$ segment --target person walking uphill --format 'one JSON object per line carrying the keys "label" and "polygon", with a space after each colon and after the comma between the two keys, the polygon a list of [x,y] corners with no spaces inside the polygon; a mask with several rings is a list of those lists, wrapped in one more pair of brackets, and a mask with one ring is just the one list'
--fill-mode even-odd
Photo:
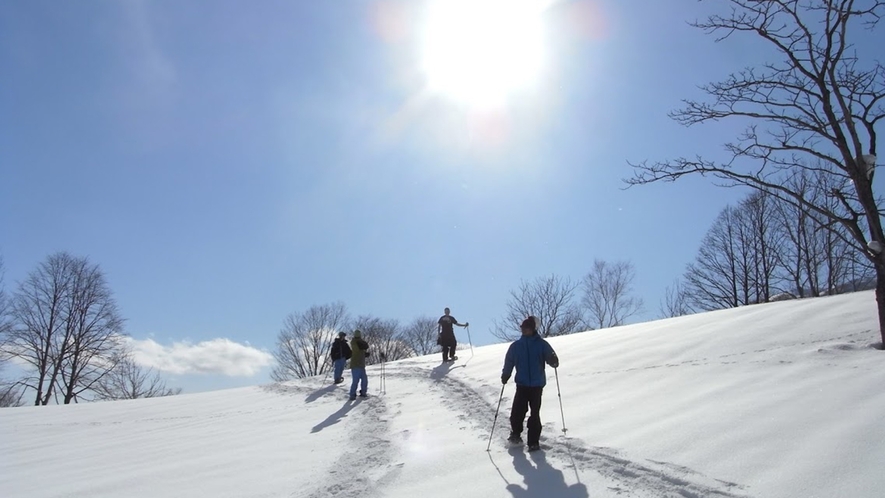
{"label": "person walking uphill", "polygon": [[333,342],[330,354],[334,367],[334,384],[341,384],[344,380],[343,373],[347,360],[351,358],[352,352],[350,347],[347,342],[345,332],[340,332],[337,337]]}
{"label": "person walking uphill", "polygon": [[453,326],[457,325],[461,327],[467,327],[469,323],[460,324],[454,317],[450,315],[450,309],[445,307],[443,316],[438,321],[438,335],[437,344],[442,346],[442,350],[443,362],[456,360],[455,353],[457,345],[457,340],[455,336]]}
{"label": "person walking uphill", "polygon": [[350,390],[350,400],[356,400],[358,383],[362,385],[359,391],[359,397],[367,397],[368,389],[368,380],[366,372],[366,357],[370,355],[368,343],[362,339],[360,330],[355,330],[353,334],[353,338],[351,342],[352,355],[350,359],[350,365],[352,377],[352,382]]}
{"label": "person walking uphill", "polygon": [[527,439],[528,451],[540,450],[539,442],[541,430],[540,409],[543,389],[546,384],[545,363],[556,369],[559,364],[558,357],[547,341],[540,337],[537,331],[537,318],[530,316],[521,323],[522,337],[511,344],[506,355],[501,379],[503,385],[508,382],[514,367],[516,368],[516,393],[513,401],[510,419],[512,432],[507,440],[513,444],[522,444],[521,435],[526,414],[531,409],[527,424],[528,432]]}

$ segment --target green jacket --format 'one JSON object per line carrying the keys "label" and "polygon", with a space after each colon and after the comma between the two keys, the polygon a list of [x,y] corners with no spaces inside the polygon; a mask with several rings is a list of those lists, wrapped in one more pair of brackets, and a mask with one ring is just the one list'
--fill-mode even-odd
{"label": "green jacket", "polygon": [[359,337],[354,337],[351,342],[352,356],[350,360],[350,369],[359,368],[366,368],[366,358],[369,354],[368,350],[369,346],[368,343]]}

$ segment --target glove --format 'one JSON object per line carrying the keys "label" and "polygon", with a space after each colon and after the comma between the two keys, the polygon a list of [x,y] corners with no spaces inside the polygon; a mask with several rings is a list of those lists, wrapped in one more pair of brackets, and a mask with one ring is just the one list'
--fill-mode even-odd
{"label": "glove", "polygon": [[386,356],[384,352],[380,353],[380,359],[382,360],[386,360]]}
{"label": "glove", "polygon": [[466,327],[469,326],[469,322],[465,322],[464,326]]}
{"label": "glove", "polygon": [[503,374],[501,378],[502,384],[506,385],[509,379],[509,376],[503,376]]}
{"label": "glove", "polygon": [[436,342],[437,345],[441,345],[441,339],[439,335]]}
{"label": "glove", "polygon": [[558,368],[559,364],[559,360],[557,354],[553,353],[550,358],[549,365],[555,369]]}
{"label": "glove", "polygon": [[365,355],[366,357],[370,356],[370,351],[368,350],[365,351]]}

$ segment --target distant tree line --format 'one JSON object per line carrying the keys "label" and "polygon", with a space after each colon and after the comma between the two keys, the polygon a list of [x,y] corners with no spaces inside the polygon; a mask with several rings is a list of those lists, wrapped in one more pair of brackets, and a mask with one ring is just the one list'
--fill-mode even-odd
{"label": "distant tree line", "polygon": [[33,270],[11,295],[6,293],[3,280],[3,265],[0,259],[0,368],[13,366],[24,373],[0,380],[0,406],[18,406],[32,400],[33,405],[66,404],[81,401],[135,398],[177,394],[181,390],[167,388],[158,374],[153,376],[134,362],[126,344],[122,318],[101,268],[86,258],[59,252],[49,256]]}
{"label": "distant tree line", "polygon": [[[876,280],[874,265],[855,249],[844,225],[831,223],[823,216],[798,204],[785,201],[758,189],[734,206],[728,206],[721,211],[703,239],[693,262],[687,266],[681,279],[668,289],[661,304],[661,314],[666,317],[786,299],[829,295],[875,288]],[[831,188],[825,176],[798,175],[791,180],[791,188],[799,192],[811,202],[824,203]]]}
{"label": "distant tree line", "polygon": [[381,362],[382,354],[385,361],[395,361],[410,357],[428,354],[435,351],[437,335],[437,319],[427,316],[420,316],[405,324],[396,319],[364,315],[352,316],[344,303],[335,302],[327,304],[314,305],[302,312],[291,313],[285,319],[277,340],[277,347],[273,354],[276,361],[271,373],[272,380],[280,381],[326,374],[333,367],[329,353],[332,343],[339,333],[345,332],[349,341],[354,330],[360,330],[363,338],[371,345],[371,354],[365,359],[369,365]]}
{"label": "distant tree line", "polygon": [[[511,340],[519,336],[519,325],[529,314],[539,318],[539,331],[544,336],[559,336],[587,330],[622,325],[642,309],[643,301],[634,295],[633,286],[635,272],[633,264],[625,261],[612,263],[597,259],[590,271],[578,282],[555,274],[521,282],[518,288],[510,292],[505,316],[493,323],[492,335],[503,340]],[[372,354],[367,359],[368,365],[380,362],[382,353],[387,362],[437,352],[437,318],[420,315],[404,325],[395,319],[383,318],[367,315],[351,316],[345,304],[336,302],[316,306],[288,315],[278,336],[274,355],[276,362],[271,374],[273,380],[280,381],[326,374],[333,366],[329,354],[333,340],[341,332],[346,332],[350,338],[353,330],[359,329],[371,347]]]}
{"label": "distant tree line", "polygon": [[539,333],[545,337],[564,335],[582,331],[621,326],[643,309],[643,300],[634,293],[635,266],[629,261],[610,262],[596,259],[588,273],[578,280],[553,274],[521,282],[519,287],[510,293],[505,316],[495,321],[492,332],[494,336],[502,340],[512,340],[520,337],[519,324],[526,316],[533,315],[539,319]]}

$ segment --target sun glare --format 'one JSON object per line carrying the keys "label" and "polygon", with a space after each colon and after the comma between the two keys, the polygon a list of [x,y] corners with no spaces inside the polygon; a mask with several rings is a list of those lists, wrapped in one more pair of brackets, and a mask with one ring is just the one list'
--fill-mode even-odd
{"label": "sun glare", "polygon": [[480,106],[500,104],[515,93],[530,88],[539,77],[543,61],[543,30],[541,15],[548,2],[536,0],[439,0],[429,8],[424,32],[423,65],[429,90],[468,104]]}

